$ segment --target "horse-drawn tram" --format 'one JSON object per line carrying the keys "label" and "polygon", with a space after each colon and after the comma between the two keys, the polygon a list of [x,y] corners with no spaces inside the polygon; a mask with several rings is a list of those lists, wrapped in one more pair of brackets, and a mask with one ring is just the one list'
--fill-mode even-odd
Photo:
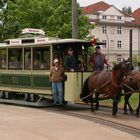
{"label": "horse-drawn tram", "polygon": [[44,102],[40,102],[45,98],[45,100],[52,100],[52,96],[51,87],[49,80],[50,68],[52,64],[52,60],[55,58],[59,58],[62,66],[64,63],[64,59],[68,48],[71,47],[74,51],[76,62],[76,70],[73,72],[66,71],[67,79],[64,84],[65,101],[69,101],[74,102],[80,99],[80,95],[84,80],[88,77],[91,72],[90,69],[88,72],[88,47],[92,45],[90,41],[85,41],[77,39],[66,39],[50,38],[43,35],[45,34],[42,30],[34,29],[27,29],[22,30],[23,35],[19,38],[9,39],[5,40],[5,42],[0,44],[0,98],[0,102],[12,103],[35,106],[44,106]]}

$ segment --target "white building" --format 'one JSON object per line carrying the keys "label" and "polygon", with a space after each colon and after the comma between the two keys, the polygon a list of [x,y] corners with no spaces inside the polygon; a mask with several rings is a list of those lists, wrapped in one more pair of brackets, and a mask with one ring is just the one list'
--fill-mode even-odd
{"label": "white building", "polygon": [[108,57],[110,62],[117,62],[122,60],[122,58],[126,58],[125,59],[129,57],[130,39],[130,30],[132,30],[132,45],[133,49],[132,53],[133,55],[137,55],[140,54],[140,21],[135,19],[134,18],[134,17],[124,13],[112,5],[110,5],[102,1],[97,3],[96,3],[83,8],[83,14],[88,17],[90,22],[93,24],[95,23],[96,25],[96,27],[90,31],[90,36],[94,36],[98,38],[99,40],[107,43],[106,47],[102,48],[102,51],[107,54],[107,58]]}

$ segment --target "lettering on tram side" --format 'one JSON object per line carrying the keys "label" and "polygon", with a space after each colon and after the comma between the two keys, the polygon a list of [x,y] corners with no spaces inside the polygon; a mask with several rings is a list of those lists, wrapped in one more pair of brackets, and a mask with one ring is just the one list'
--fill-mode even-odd
{"label": "lettering on tram side", "polygon": [[24,71],[20,70],[22,71],[18,70],[0,70],[0,73],[3,74],[39,74],[40,76],[40,74],[44,75],[49,74],[49,71]]}

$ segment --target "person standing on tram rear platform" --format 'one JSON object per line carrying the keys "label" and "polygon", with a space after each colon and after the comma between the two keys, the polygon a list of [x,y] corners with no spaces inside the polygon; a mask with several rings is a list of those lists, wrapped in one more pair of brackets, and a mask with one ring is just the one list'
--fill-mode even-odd
{"label": "person standing on tram rear platform", "polygon": [[64,74],[65,72],[63,67],[61,66],[60,65],[60,61],[58,59],[54,59],[53,64],[55,64],[51,67],[50,74],[50,80],[52,84],[52,90],[54,103],[52,104],[57,105],[59,103],[61,105],[63,104],[64,98],[63,84],[64,78]]}
{"label": "person standing on tram rear platform", "polygon": [[91,56],[90,60],[89,64],[90,63],[91,66],[92,64],[93,71],[96,70],[100,71],[104,70],[104,65],[105,63],[108,67],[109,65],[107,59],[105,58],[105,54],[102,53],[101,50],[100,46],[96,46],[95,51],[95,53]]}
{"label": "person standing on tram rear platform", "polygon": [[74,56],[73,49],[72,48],[68,48],[68,53],[65,58],[64,61],[64,67],[66,71],[71,71],[72,72],[76,70],[76,61]]}

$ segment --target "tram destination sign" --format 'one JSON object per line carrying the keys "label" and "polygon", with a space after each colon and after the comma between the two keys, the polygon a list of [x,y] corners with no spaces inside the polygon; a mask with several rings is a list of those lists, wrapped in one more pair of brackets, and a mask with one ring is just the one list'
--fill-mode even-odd
{"label": "tram destination sign", "polygon": [[41,29],[36,29],[30,28],[26,28],[22,30],[22,34],[38,34],[45,35],[45,31],[44,31]]}

